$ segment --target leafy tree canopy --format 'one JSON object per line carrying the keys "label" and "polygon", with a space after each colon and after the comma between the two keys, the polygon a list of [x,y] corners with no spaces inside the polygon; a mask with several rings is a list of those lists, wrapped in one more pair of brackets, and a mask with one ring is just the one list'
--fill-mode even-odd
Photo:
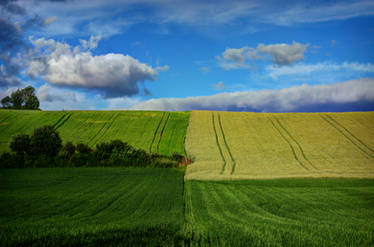
{"label": "leafy tree canopy", "polygon": [[32,109],[36,110],[39,109],[40,104],[38,99],[35,94],[35,90],[32,86],[28,86],[23,89],[17,89],[16,91],[12,92],[10,96],[8,96],[4,97],[1,101],[3,108],[10,109]]}

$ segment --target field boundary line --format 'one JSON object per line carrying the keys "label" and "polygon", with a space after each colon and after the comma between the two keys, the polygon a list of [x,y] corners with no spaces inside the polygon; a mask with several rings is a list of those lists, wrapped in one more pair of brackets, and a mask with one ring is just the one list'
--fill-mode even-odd
{"label": "field boundary line", "polygon": [[163,134],[167,124],[169,120],[171,114],[169,112],[168,115],[165,121],[162,129],[161,130],[159,138],[157,145],[157,153],[159,153],[159,148]]}
{"label": "field boundary line", "polygon": [[373,158],[373,157],[369,152],[369,154],[362,148],[356,143],[347,135],[340,129],[330,120],[328,120],[325,116],[325,115],[320,114],[321,118],[328,123],[333,127],[339,132],[348,140],[355,146],[365,154],[365,157],[369,158]]}
{"label": "field boundary line", "polygon": [[70,113],[66,115],[68,116],[64,118],[63,121],[58,124],[55,128],[57,130],[58,129],[67,122],[70,118],[72,114],[73,113]]}
{"label": "field boundary line", "polygon": [[228,144],[226,140],[226,139],[222,125],[221,121],[221,117],[219,113],[217,114],[218,116],[218,121],[221,131],[223,137],[224,143],[226,147],[231,159],[233,163],[233,165],[231,173],[232,175],[235,171],[236,165],[236,162],[232,154]]}
{"label": "field boundary line", "polygon": [[158,130],[161,124],[166,113],[164,111],[163,114],[158,124],[158,126],[157,126],[155,131],[154,134],[152,141],[150,145],[149,152],[152,153],[152,147],[157,135]]}
{"label": "field boundary line", "polygon": [[340,126],[342,128],[348,133],[355,139],[359,142],[369,150],[374,153],[374,150],[372,149],[366,144],[357,137],[346,128],[340,123],[331,116],[330,116],[326,114],[325,116],[331,120],[336,124]]}
{"label": "field boundary line", "polygon": [[222,169],[220,173],[221,174],[223,174],[225,170],[226,166],[226,162],[225,158],[223,154],[223,152],[219,143],[218,135],[217,132],[215,124],[214,112],[212,112],[212,118],[213,128],[215,133],[216,141],[218,148],[220,152],[220,154],[224,164],[223,165]]}
{"label": "field boundary line", "polygon": [[295,142],[299,149],[303,157],[309,164],[311,166],[315,169],[317,169],[306,156],[303,149],[302,148],[302,147],[291,134],[281,123],[279,119],[277,117],[273,116],[276,120],[281,128],[285,131],[290,138]]}
{"label": "field boundary line", "polygon": [[295,151],[294,148],[291,143],[276,126],[273,121],[269,118],[268,118],[269,120],[272,124],[274,128],[278,131],[281,136],[288,144],[292,151],[293,155],[295,159],[304,169],[309,170],[299,159],[297,156]]}

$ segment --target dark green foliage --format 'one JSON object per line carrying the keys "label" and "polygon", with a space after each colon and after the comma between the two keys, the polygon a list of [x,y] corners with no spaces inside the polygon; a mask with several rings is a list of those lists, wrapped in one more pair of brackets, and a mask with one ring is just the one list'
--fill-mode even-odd
{"label": "dark green foliage", "polygon": [[5,97],[1,100],[2,107],[7,109],[11,107],[11,98],[9,96],[7,96]]}
{"label": "dark green foliage", "polygon": [[12,151],[20,155],[20,154],[29,153],[31,148],[30,142],[31,142],[30,138],[28,135],[24,134],[20,134],[13,136],[10,142],[9,146]]}
{"label": "dark green foliage", "polygon": [[24,108],[27,109],[39,109],[40,104],[38,98],[34,95],[30,95],[32,96],[27,96],[25,100],[25,103]]}
{"label": "dark green foliage", "polygon": [[12,92],[10,97],[8,96],[4,97],[1,101],[3,108],[24,109],[39,109],[39,105],[40,105],[39,101],[35,94],[35,89],[31,86],[29,86],[23,89],[17,89],[16,91]]}
{"label": "dark green foliage", "polygon": [[63,157],[68,159],[69,158],[74,154],[76,149],[75,145],[71,142],[70,141],[66,143],[65,142],[65,146],[64,144],[61,150],[61,154]]}
{"label": "dark green foliage", "polygon": [[44,127],[37,128],[35,129],[33,134],[31,138],[31,151],[33,155],[44,155],[52,157],[56,156],[62,147],[62,141],[60,137],[58,132],[51,126],[42,126]]}
{"label": "dark green foliage", "polygon": [[21,109],[22,107],[23,102],[24,104],[24,99],[22,90],[18,89],[16,91],[11,93],[11,100],[12,108],[15,109]]}
{"label": "dark green foliage", "polygon": [[80,153],[83,154],[87,154],[92,152],[93,150],[86,144],[82,143],[78,143],[76,146],[76,150]]}

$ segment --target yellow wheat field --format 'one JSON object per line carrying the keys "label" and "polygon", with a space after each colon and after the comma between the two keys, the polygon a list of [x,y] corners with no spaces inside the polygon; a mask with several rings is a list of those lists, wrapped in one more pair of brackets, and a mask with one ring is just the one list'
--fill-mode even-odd
{"label": "yellow wheat field", "polygon": [[299,177],[347,177],[374,178],[374,112],[336,113],[242,113],[231,112],[193,111],[191,115],[185,143],[187,153],[195,161],[187,168],[185,179],[217,180],[224,179],[257,179]]}

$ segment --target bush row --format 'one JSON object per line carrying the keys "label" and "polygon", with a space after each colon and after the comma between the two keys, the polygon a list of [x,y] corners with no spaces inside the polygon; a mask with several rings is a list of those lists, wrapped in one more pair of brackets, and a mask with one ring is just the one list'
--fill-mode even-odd
{"label": "bush row", "polygon": [[171,156],[167,156],[158,154],[151,154],[141,149],[136,149],[127,143],[120,140],[114,140],[97,144],[94,149],[90,148],[87,144],[81,143],[74,145],[71,141],[62,145],[62,141],[57,131],[50,125],[35,129],[31,137],[24,134],[19,134],[11,138],[10,145],[11,153],[7,152],[0,155],[0,168],[10,168],[15,167],[19,168],[28,167],[93,167],[97,166],[120,167],[160,167],[165,168],[176,167],[185,162],[186,158],[181,155],[176,153]]}

